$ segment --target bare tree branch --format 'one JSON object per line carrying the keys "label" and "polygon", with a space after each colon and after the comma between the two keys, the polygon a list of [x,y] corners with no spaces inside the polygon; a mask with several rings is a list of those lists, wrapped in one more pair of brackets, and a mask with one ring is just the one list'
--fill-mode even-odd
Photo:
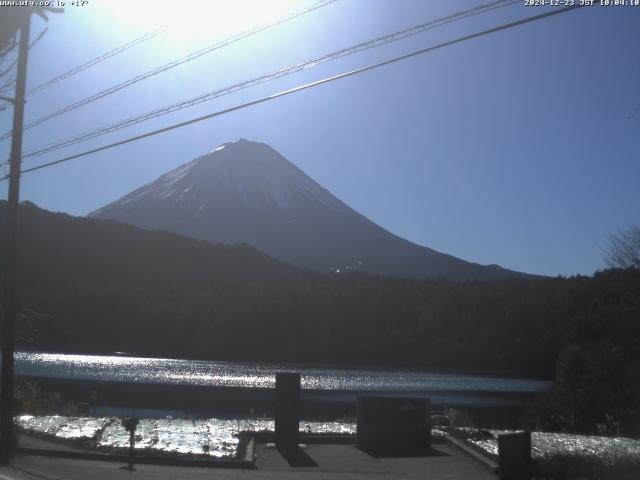
{"label": "bare tree branch", "polygon": [[605,260],[607,265],[612,268],[627,268],[631,267],[640,268],[640,225],[634,225],[626,230],[613,234],[609,238],[609,246],[605,253]]}

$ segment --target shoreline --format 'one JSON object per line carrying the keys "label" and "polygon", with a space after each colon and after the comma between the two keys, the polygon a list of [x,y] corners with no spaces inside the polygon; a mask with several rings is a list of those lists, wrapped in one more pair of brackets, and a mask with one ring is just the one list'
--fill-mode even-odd
{"label": "shoreline", "polygon": [[[59,394],[62,402],[80,402],[91,404],[97,412],[108,414],[120,411],[153,411],[150,416],[157,416],[159,411],[177,416],[204,417],[216,416],[229,419],[263,417],[273,418],[274,388],[254,388],[142,383],[110,382],[28,376],[19,376],[18,381],[35,383],[45,391]],[[443,411],[447,407],[473,411],[479,416],[497,419],[491,423],[512,424],[515,418],[521,417],[529,404],[535,399],[537,392],[465,391],[365,391],[361,390],[343,391],[302,389],[301,394],[301,418],[309,420],[331,420],[356,416],[356,397],[360,395],[424,397],[431,398],[433,412]]]}

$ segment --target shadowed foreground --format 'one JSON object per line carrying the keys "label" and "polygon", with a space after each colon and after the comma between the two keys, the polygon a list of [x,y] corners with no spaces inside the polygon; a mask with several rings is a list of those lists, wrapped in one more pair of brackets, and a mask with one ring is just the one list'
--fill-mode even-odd
{"label": "shadowed foreground", "polygon": [[453,480],[470,478],[481,480],[498,478],[485,467],[447,445],[434,446],[441,454],[421,457],[401,458],[374,458],[350,445],[310,445],[304,451],[318,466],[292,467],[275,448],[270,448],[260,443],[256,449],[256,470],[222,469],[137,465],[136,471],[131,474],[118,463],[20,455],[16,457],[13,467],[0,468],[0,474],[6,478],[18,480],[53,479],[70,480],[91,478],[97,480],[133,478],[140,480],[153,479],[253,479],[258,480],[303,478],[311,480],[318,479],[367,479],[376,480],[401,478],[408,479],[418,479],[429,478],[433,480],[444,479]]}

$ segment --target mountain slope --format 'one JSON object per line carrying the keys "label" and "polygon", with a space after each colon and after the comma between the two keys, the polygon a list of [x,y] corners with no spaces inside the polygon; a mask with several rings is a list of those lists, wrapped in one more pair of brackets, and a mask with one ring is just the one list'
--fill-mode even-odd
{"label": "mountain slope", "polygon": [[459,280],[499,278],[517,273],[494,266],[484,266],[468,262],[407,241],[389,232],[349,207],[309,177],[268,145],[242,139],[219,146],[209,153],[179,167],[120,199],[90,214],[94,218],[111,219],[153,230],[166,230],[216,243],[247,243],[276,258],[298,265],[328,272],[350,270],[413,277],[443,277]]}
{"label": "mountain slope", "polygon": [[[23,290],[54,287],[69,288],[102,287],[119,284],[142,284],[146,285],[207,283],[213,281],[272,281],[299,278],[308,274],[267,256],[247,245],[221,246],[166,232],[153,232],[117,222],[74,217],[64,214],[46,211],[29,202],[20,205],[18,239],[18,261],[19,287]],[[7,202],[0,200],[0,251],[4,251]],[[5,261],[0,255],[0,269]]]}

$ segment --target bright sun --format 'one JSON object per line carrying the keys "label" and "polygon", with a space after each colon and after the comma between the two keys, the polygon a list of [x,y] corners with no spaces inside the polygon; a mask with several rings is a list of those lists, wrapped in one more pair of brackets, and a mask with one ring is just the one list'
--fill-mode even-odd
{"label": "bright sun", "polygon": [[172,1],[166,0],[137,0],[124,2],[109,2],[109,10],[115,21],[120,24],[125,24],[140,31],[150,31],[162,25],[168,26],[167,34],[176,42],[189,44],[204,39],[232,35],[277,19],[309,4],[309,2],[297,0],[207,0]]}

